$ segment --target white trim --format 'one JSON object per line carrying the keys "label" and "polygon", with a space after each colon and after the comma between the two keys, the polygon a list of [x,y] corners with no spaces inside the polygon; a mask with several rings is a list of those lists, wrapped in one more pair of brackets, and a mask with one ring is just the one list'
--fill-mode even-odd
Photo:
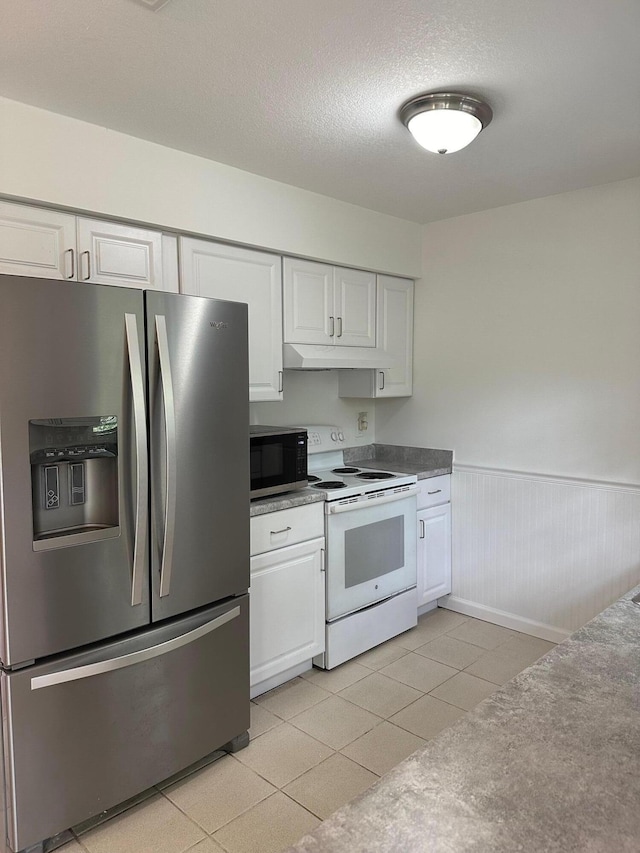
{"label": "white trim", "polygon": [[433,610],[437,609],[438,605],[438,600],[436,600],[420,606],[419,605],[417,613],[419,617]]}
{"label": "white trim", "polygon": [[466,615],[474,617],[504,627],[552,642],[559,643],[568,637],[572,632],[497,609],[449,595],[438,600],[438,606]]}
{"label": "white trim", "polygon": [[250,687],[250,699],[253,699],[295,678],[312,669],[313,663],[311,658],[295,665]]}
{"label": "white trim", "polygon": [[550,483],[557,485],[576,486],[631,493],[640,494],[640,484],[620,483],[608,481],[584,478],[574,478],[555,475],[480,466],[453,462],[453,473],[464,473],[479,474],[506,478],[527,480]]}

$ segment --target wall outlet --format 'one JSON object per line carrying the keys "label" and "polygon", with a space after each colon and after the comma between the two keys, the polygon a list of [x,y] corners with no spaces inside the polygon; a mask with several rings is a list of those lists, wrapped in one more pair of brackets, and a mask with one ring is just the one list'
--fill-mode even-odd
{"label": "wall outlet", "polygon": [[357,420],[357,434],[361,435],[367,431],[368,427],[368,412],[364,411],[358,413]]}

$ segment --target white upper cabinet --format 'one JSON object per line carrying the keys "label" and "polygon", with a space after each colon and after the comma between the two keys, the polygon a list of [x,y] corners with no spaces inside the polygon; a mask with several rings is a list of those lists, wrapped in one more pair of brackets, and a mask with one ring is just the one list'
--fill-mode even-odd
{"label": "white upper cabinet", "polygon": [[379,371],[376,397],[389,397],[412,396],[413,335],[413,317],[414,285],[413,281],[395,277],[380,275],[378,279],[378,346],[386,353],[393,355],[397,362],[396,366]]}
{"label": "white upper cabinet", "polygon": [[78,217],[77,222],[78,268],[78,280],[98,284],[138,287],[142,289],[163,289],[162,248],[162,232],[103,221]]}
{"label": "white upper cabinet", "polygon": [[284,258],[284,275],[283,282],[285,342],[329,345],[334,343],[335,325],[335,318],[333,314],[333,266],[302,260]]}
{"label": "white upper cabinet", "polygon": [[176,273],[163,278],[163,240],[175,242],[175,237],[164,236],[158,231],[86,218],[30,206],[0,202],[0,272],[4,273],[81,281],[94,284],[104,284],[153,289],[177,290]]}
{"label": "white upper cabinet", "polygon": [[288,343],[374,347],[376,343],[376,275],[369,272],[344,268],[303,260],[284,258],[284,340]]}
{"label": "white upper cabinet", "polygon": [[387,368],[345,371],[341,371],[339,377],[339,397],[377,398],[411,396],[412,391],[413,339],[413,310],[414,282],[407,279],[383,275],[378,275],[377,280],[377,348],[393,357],[394,366]]}
{"label": "white upper cabinet", "polygon": [[249,373],[251,402],[282,400],[282,329],[281,258],[276,255],[198,239],[180,237],[180,271],[181,293],[247,303],[249,307]]}
{"label": "white upper cabinet", "polygon": [[75,216],[46,209],[40,209],[12,203],[0,202],[0,273],[31,276],[55,279],[76,279],[75,260],[76,236]]}

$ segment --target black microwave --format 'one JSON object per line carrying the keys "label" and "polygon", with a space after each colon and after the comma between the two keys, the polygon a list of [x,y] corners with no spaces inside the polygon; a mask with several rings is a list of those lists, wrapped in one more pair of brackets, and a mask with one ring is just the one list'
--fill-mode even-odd
{"label": "black microwave", "polygon": [[307,431],[301,428],[276,426],[250,425],[250,455],[251,499],[277,494],[306,487],[308,483],[307,476]]}

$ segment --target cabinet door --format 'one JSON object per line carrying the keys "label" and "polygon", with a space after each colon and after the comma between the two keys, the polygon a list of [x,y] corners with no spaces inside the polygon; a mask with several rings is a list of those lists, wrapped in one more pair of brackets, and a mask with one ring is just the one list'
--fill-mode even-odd
{"label": "cabinet door", "polygon": [[53,279],[76,279],[76,261],[75,252],[76,240],[74,216],[49,210],[4,202],[0,202],[0,273],[41,277]]}
{"label": "cabinet door", "polygon": [[451,592],[451,504],[445,504],[417,512],[418,527],[417,570],[418,606],[429,603]]}
{"label": "cabinet door", "polygon": [[310,659],[324,651],[325,602],[323,552],[324,538],[317,539],[279,549],[251,558],[250,618],[250,655],[251,687]]}
{"label": "cabinet door", "polygon": [[300,343],[328,345],[335,343],[336,325],[333,296],[333,266],[302,260],[284,258],[283,290],[284,308],[284,341],[288,343]]}
{"label": "cabinet door", "polygon": [[378,336],[378,345],[386,353],[392,354],[397,360],[397,365],[377,372],[376,397],[389,397],[412,396],[413,329],[413,307],[414,283],[406,279],[380,275],[378,279],[377,288],[378,320],[377,324]]}
{"label": "cabinet door", "polygon": [[335,332],[335,343],[345,346],[376,347],[376,328],[375,324],[376,306],[376,274],[359,270],[340,268],[334,268]]}
{"label": "cabinet door", "polygon": [[243,302],[248,305],[249,341],[249,401],[270,401],[282,399],[282,329],[281,262],[280,256],[203,240],[180,238],[180,268],[181,292],[188,294]]}
{"label": "cabinet door", "polygon": [[78,279],[89,283],[163,290],[162,257],[162,236],[161,232],[92,219],[77,218],[77,241],[79,257]]}

